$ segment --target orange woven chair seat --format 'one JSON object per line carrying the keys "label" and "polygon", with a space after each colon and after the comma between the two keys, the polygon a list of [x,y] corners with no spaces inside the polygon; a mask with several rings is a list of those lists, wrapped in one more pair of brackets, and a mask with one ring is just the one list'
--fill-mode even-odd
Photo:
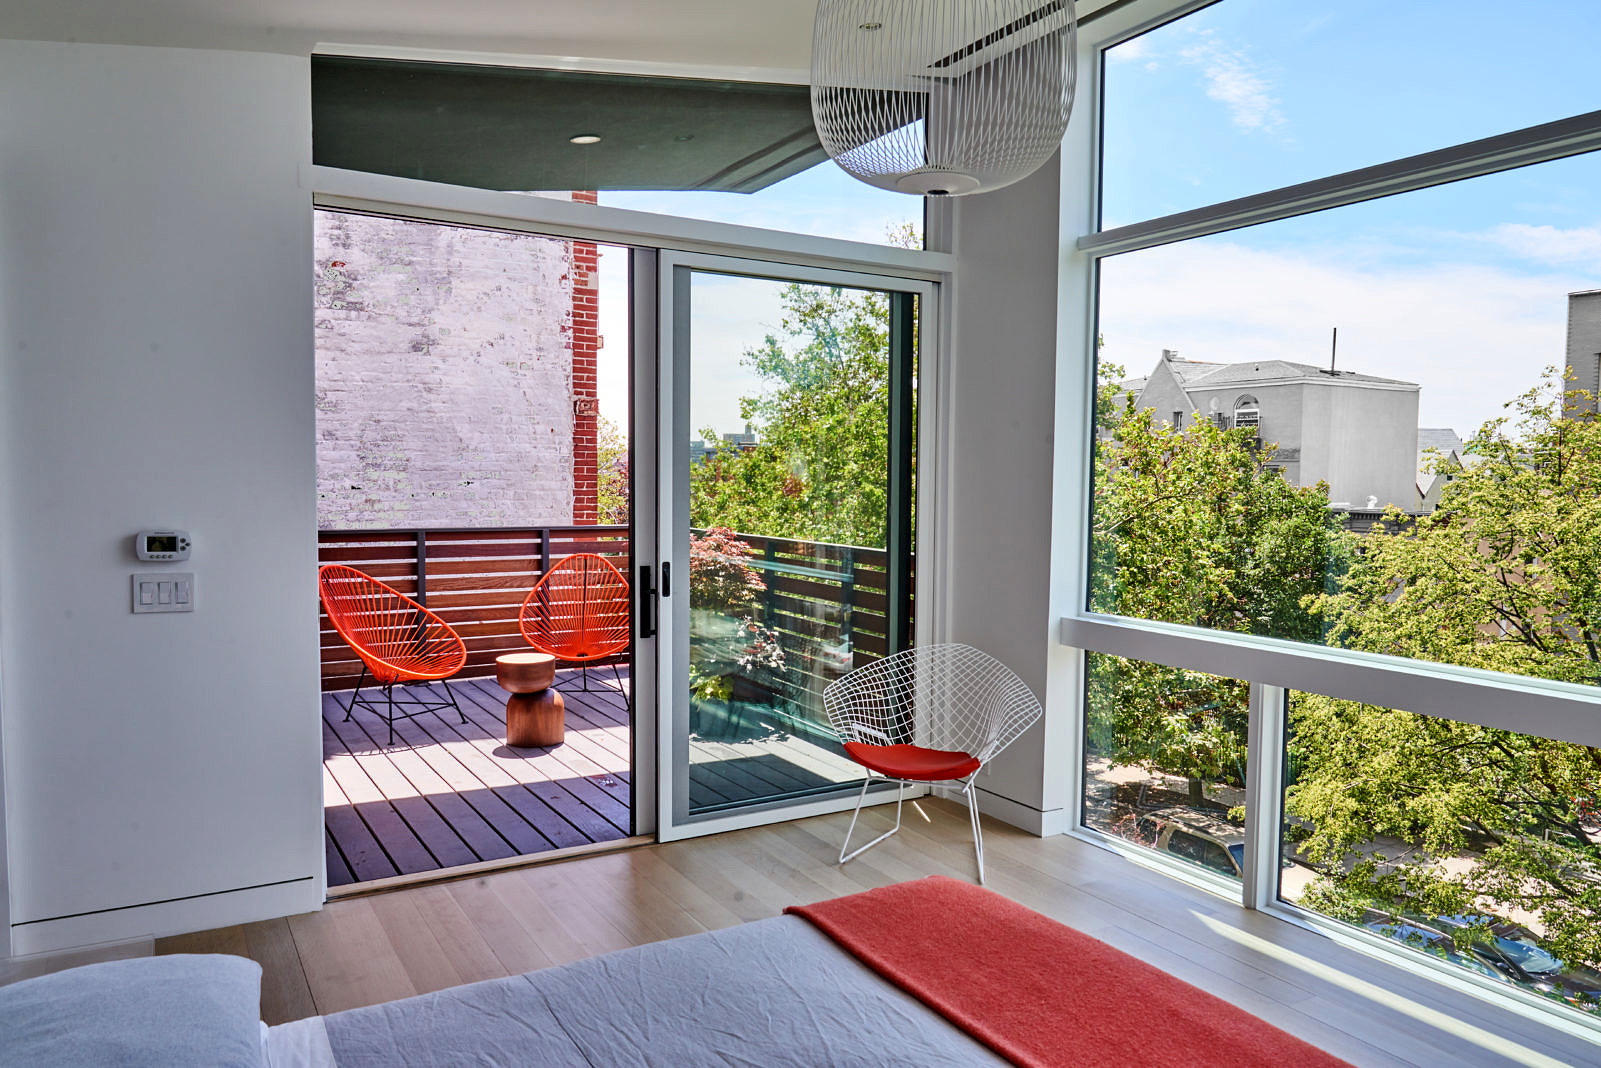
{"label": "orange woven chair seat", "polygon": [[852,741],[844,743],[845,750],[852,759],[875,772],[890,778],[923,781],[944,781],[964,778],[979,769],[981,761],[966,752],[931,749],[909,744],[877,745]]}
{"label": "orange woven chair seat", "polygon": [[369,674],[380,684],[441,680],[457,673],[466,664],[467,652],[462,640],[444,620],[411,598],[354,568],[330,563],[319,570],[319,589],[325,610],[336,631],[364,663]]}
{"label": "orange woven chair seat", "polygon": [[627,650],[630,640],[630,592],[627,580],[609,560],[596,554],[582,553],[563,558],[540,579],[521,606],[519,624],[524,637],[534,649],[570,663],[587,663],[602,660]]}

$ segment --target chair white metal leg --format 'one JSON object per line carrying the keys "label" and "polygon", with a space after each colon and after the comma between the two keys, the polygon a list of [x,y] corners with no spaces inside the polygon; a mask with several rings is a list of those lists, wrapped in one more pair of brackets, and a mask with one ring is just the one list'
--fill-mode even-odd
{"label": "chair white metal leg", "polygon": [[853,851],[847,853],[850,840],[860,814],[865,795],[873,777],[865,776],[863,785],[846,837],[842,846],[839,863],[843,864],[883,841],[897,832],[901,826],[902,808],[906,783],[896,779],[897,785],[896,822],[892,829]]}
{"label": "chair white metal leg", "polygon": [[963,788],[969,810],[973,832],[979,884],[984,886],[984,858],[981,825],[974,792],[976,776],[970,778]]}

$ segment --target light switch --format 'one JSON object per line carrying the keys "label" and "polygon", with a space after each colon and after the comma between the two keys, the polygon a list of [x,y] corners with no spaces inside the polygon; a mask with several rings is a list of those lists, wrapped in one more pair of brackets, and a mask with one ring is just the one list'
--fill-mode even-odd
{"label": "light switch", "polygon": [[194,573],[156,573],[144,572],[131,575],[132,611],[137,614],[152,613],[194,612]]}

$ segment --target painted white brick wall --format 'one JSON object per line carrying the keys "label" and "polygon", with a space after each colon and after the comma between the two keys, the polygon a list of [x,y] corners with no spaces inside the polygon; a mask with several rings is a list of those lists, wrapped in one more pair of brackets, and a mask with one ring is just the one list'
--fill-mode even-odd
{"label": "painted white brick wall", "polygon": [[318,520],[320,528],[418,528],[567,525],[573,515],[572,292],[570,245],[559,240],[319,210],[316,214],[316,304]]}

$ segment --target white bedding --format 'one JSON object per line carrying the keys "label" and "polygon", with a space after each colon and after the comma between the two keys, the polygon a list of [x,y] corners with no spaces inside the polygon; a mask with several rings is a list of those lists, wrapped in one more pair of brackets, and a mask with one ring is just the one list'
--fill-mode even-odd
{"label": "white bedding", "polygon": [[531,1065],[582,1068],[661,1065],[677,1068],[711,1065],[757,1068],[878,1068],[883,1065],[981,1066],[1007,1063],[917,1000],[884,980],[803,919],[785,916],[652,944],[523,975],[473,984],[270,1029],[271,1068],[432,1068],[439,1065]]}

